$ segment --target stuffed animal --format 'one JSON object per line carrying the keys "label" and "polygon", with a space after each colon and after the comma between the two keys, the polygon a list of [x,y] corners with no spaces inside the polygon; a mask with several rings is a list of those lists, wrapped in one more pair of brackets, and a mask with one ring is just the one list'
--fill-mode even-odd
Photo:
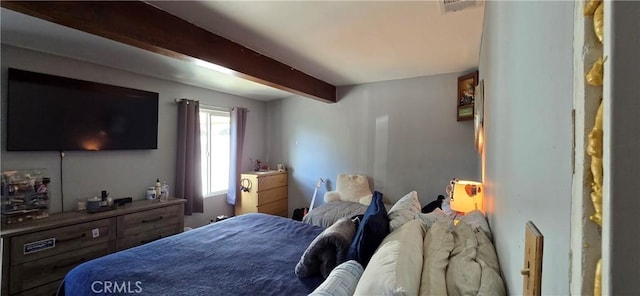
{"label": "stuffed animal", "polygon": [[429,213],[436,209],[436,208],[440,208],[441,210],[442,203],[445,198],[443,195],[438,195],[437,199],[431,202],[422,208],[421,212],[424,213]]}

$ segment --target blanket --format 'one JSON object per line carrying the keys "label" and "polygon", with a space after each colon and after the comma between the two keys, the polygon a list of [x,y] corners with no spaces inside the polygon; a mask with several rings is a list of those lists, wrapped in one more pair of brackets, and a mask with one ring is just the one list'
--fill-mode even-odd
{"label": "blanket", "polygon": [[326,229],[315,238],[304,252],[295,268],[295,272],[298,278],[305,278],[320,274],[326,278],[335,267],[346,260],[347,253],[356,230],[355,223],[349,218],[345,217],[340,219],[335,223]]}
{"label": "blanket", "polygon": [[363,214],[369,206],[355,202],[345,201],[333,201],[317,206],[303,218],[303,222],[323,227],[329,227],[339,219],[345,217],[351,217]]}
{"label": "blanket", "polygon": [[254,296],[283,295],[306,295],[313,291],[323,280],[320,276],[298,279],[294,273],[295,266],[306,246],[325,229],[282,217],[253,213],[238,216],[207,225],[137,247],[104,256],[79,265],[68,273],[64,280],[65,295],[81,296],[86,295],[124,295],[128,292],[137,295],[250,295]]}

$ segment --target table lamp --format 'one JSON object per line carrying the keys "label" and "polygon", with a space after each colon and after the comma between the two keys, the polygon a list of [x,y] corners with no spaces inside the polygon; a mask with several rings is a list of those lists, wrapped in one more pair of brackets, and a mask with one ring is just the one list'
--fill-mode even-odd
{"label": "table lamp", "polygon": [[451,195],[450,208],[455,211],[465,214],[474,210],[483,210],[483,194],[484,192],[482,183],[478,182],[461,180],[454,180],[452,183],[452,191]]}

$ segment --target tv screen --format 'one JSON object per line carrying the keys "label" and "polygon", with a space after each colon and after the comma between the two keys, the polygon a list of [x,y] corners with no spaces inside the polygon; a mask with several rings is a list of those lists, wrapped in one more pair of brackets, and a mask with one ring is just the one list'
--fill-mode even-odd
{"label": "tv screen", "polygon": [[93,150],[157,149],[158,113],[158,93],[67,78],[15,69],[10,68],[8,78],[7,131],[7,151],[48,151]]}

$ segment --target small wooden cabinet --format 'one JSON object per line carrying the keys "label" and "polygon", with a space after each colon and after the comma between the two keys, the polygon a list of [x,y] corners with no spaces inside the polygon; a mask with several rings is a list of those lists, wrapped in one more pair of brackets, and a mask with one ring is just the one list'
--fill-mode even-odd
{"label": "small wooden cabinet", "polygon": [[287,172],[269,171],[265,172],[249,172],[241,174],[241,186],[246,189],[241,190],[240,198],[236,202],[235,211],[236,215],[248,213],[263,213],[287,217],[288,215],[288,177]]}
{"label": "small wooden cabinet", "polygon": [[3,247],[2,270],[2,295],[54,295],[61,281],[69,270],[81,263],[116,251],[143,244],[167,236],[182,232],[184,225],[184,199],[172,199],[166,202],[148,201],[136,201],[111,211],[95,213],[77,212],[76,211],[50,215],[48,218],[32,221],[2,226],[1,234]]}

